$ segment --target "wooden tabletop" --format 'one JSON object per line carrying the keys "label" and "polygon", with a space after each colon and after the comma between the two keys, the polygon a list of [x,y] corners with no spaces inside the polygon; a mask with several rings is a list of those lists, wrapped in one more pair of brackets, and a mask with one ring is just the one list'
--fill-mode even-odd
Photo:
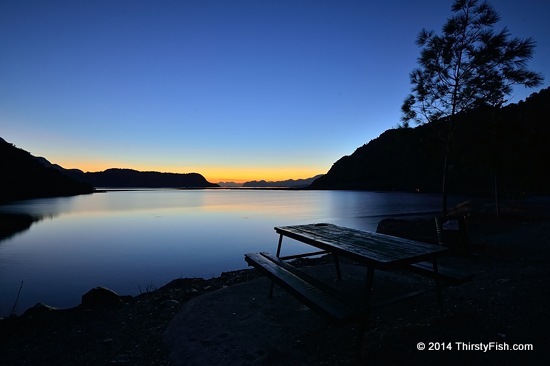
{"label": "wooden tabletop", "polygon": [[275,227],[276,232],[282,235],[356,261],[379,268],[393,268],[409,264],[433,259],[440,255],[448,250],[437,245],[420,242],[382,234],[354,229],[342,227],[331,224],[320,223],[315,224]]}

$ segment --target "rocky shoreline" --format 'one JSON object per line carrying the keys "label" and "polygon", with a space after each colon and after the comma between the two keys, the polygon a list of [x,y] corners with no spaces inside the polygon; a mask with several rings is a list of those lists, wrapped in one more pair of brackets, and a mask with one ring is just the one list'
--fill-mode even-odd
{"label": "rocky shoreline", "polygon": [[[550,340],[547,331],[550,318],[542,304],[550,297],[550,291],[545,282],[550,273],[547,262],[550,258],[550,219],[546,210],[548,199],[504,206],[500,220],[496,220],[490,212],[490,204],[476,209],[472,216],[471,238],[475,245],[474,253],[465,261],[477,274],[474,282],[451,289],[447,295],[447,301],[454,304],[446,318],[439,319],[425,313],[421,305],[411,313],[411,304],[393,306],[390,312],[381,314],[372,320],[366,335],[365,348],[369,349],[369,359],[375,364],[391,363],[400,364],[405,360],[432,363],[445,362],[445,354],[419,354],[409,343],[416,339],[433,340],[496,341],[512,343],[533,343],[536,352],[525,353],[519,356],[539,356]],[[88,294],[81,305],[70,309],[58,310],[42,305],[27,310],[23,315],[0,320],[0,357],[3,365],[93,365],[116,364],[139,365],[170,365],[168,351],[163,342],[163,334],[168,324],[186,301],[202,294],[253,279],[259,276],[253,269],[224,273],[219,277],[207,280],[198,278],[177,279],[158,289],[134,297],[120,296],[105,290],[98,289]],[[488,356],[471,352],[458,355],[455,361],[465,362],[475,360],[491,364],[502,362],[509,364],[518,354],[498,354],[494,352]],[[349,355],[334,355],[327,364],[346,364],[350,362]],[[406,321],[396,319],[395,314],[407,313]],[[311,265],[315,262],[305,261],[301,265]]]}
{"label": "rocky shoreline", "polygon": [[68,309],[56,309],[41,303],[27,310],[20,316],[4,318],[0,322],[0,356],[3,365],[100,365],[114,363],[137,365],[168,365],[166,351],[162,342],[162,334],[167,324],[177,312],[182,304],[192,298],[208,292],[249,280],[259,275],[249,270],[222,273],[220,277],[210,279],[194,278],[176,279],[158,289],[135,296],[120,296],[107,289],[96,288],[84,295],[82,303],[76,307]]}

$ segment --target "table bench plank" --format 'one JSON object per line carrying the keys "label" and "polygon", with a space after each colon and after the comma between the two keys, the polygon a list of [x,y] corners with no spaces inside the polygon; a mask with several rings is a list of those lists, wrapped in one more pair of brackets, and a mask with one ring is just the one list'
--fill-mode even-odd
{"label": "table bench plank", "polygon": [[330,290],[322,285],[311,277],[295,268],[290,268],[290,265],[275,257],[267,253],[246,253],[245,258],[247,263],[261,271],[276,283],[311,309],[318,313],[324,318],[334,323],[345,323],[355,319],[360,315],[360,311],[340,298]]}

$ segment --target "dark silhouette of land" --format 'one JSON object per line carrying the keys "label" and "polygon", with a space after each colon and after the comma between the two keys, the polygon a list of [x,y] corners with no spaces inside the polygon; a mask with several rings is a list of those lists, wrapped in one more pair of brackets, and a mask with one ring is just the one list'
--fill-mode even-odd
{"label": "dark silhouette of land", "polygon": [[194,188],[217,187],[219,185],[208,182],[202,175],[196,173],[179,174],[175,173],[144,172],[128,169],[110,169],[100,172],[83,172],[77,169],[65,169],[58,165],[50,163],[46,158],[33,156],[28,152],[13,145],[0,138],[0,171],[3,177],[0,181],[0,203],[17,200],[47,197],[67,196],[90,193],[94,192],[94,187],[110,187],[123,188],[136,187],[159,188]]}
{"label": "dark silhouette of land", "polygon": [[201,174],[195,173],[181,173],[142,172],[130,169],[122,169],[114,168],[99,172],[83,172],[76,170],[70,170],[67,174],[78,180],[97,187],[107,187],[126,188],[135,187],[158,188],[197,188],[218,187],[218,185],[207,181]]}
{"label": "dark silhouette of land", "polygon": [[298,179],[296,180],[292,179],[280,181],[265,181],[265,180],[245,182],[241,187],[250,188],[270,188],[277,187],[300,188],[305,188],[309,186],[314,181],[323,175],[318,175],[313,177],[304,179]]}
{"label": "dark silhouette of land", "polygon": [[[450,168],[448,177],[449,193],[462,193],[491,194],[494,189],[496,176],[499,190],[506,194],[530,193],[545,194],[550,191],[550,177],[547,173],[550,150],[548,139],[550,132],[548,117],[550,113],[550,88],[546,88],[523,101],[503,107],[495,124],[490,108],[482,108],[457,116],[457,126],[449,159]],[[309,188],[316,189],[358,189],[365,190],[441,192],[442,170],[445,144],[439,136],[443,129],[439,120],[419,127],[391,129],[359,148],[351,155],[340,158],[326,174],[315,181]]]}
{"label": "dark silhouette of land", "polygon": [[0,179],[0,203],[16,200],[45,197],[66,196],[91,193],[94,191],[93,186],[82,182],[77,181],[56,169],[45,166],[31,154],[21,149],[20,149],[0,138],[0,171],[2,175],[2,179]]}
{"label": "dark silhouette of land", "polygon": [[42,157],[37,158],[45,166],[53,168],[78,181],[97,187],[128,188],[205,188],[218,187],[218,185],[208,182],[201,174],[195,173],[167,173],[152,171],[139,171],[131,169],[117,168],[113,168],[98,172],[84,172],[78,169],[66,169],[56,164],[52,164],[46,159]]}

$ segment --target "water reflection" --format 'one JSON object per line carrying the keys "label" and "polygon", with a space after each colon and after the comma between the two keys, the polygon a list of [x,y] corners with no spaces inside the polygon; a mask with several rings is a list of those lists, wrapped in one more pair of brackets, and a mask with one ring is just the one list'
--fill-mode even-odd
{"label": "water reflection", "polygon": [[[4,240],[0,246],[0,307],[4,313],[13,305],[11,298],[17,293],[20,283],[25,281],[21,295],[19,313],[39,301],[53,306],[68,307],[78,305],[81,295],[93,287],[104,286],[120,293],[134,295],[150,284],[160,286],[177,277],[216,277],[223,271],[246,268],[242,254],[252,251],[275,252],[278,237],[272,229],[277,226],[325,222],[367,230],[376,230],[377,223],[386,215],[433,211],[439,208],[439,197],[426,195],[338,191],[179,190],[145,190],[141,191],[113,191],[80,196],[23,201],[0,207],[2,213],[24,213],[37,217],[52,218],[36,222],[26,231]],[[307,249],[295,242],[284,243],[283,254],[294,254]]]}
{"label": "water reflection", "polygon": [[38,221],[42,218],[28,215],[24,214],[18,214],[0,213],[0,244],[4,240],[12,237],[17,234],[25,231],[29,229],[33,223]]}

